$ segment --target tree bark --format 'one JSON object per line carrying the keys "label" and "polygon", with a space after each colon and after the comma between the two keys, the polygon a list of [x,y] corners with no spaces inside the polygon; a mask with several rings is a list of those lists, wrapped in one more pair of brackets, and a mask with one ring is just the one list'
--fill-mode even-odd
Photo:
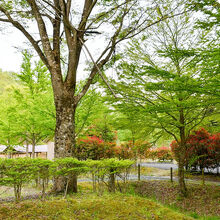
{"label": "tree bark", "polygon": [[29,145],[27,141],[26,142],[26,157],[29,157]]}
{"label": "tree bark", "polygon": [[[77,105],[76,106],[73,92],[69,92],[68,94],[64,91],[59,97],[55,95],[56,114],[56,118],[55,139],[55,143],[54,154],[55,158],[74,157],[75,139],[75,113]],[[66,184],[66,178],[64,177],[58,177],[60,178],[55,178],[54,182],[53,191],[58,192],[62,192],[65,190]],[[74,175],[69,180],[67,192],[72,192],[77,193],[77,177],[78,176]]]}
{"label": "tree bark", "polygon": [[185,197],[187,194],[187,189],[185,184],[184,169],[184,160],[183,156],[182,159],[180,156],[178,164],[178,174],[179,184],[180,194]]}
{"label": "tree bark", "polygon": [[114,169],[110,169],[109,185],[109,192],[115,192],[115,178]]}
{"label": "tree bark", "polygon": [[183,109],[180,109],[180,122],[182,126],[180,128],[180,150],[179,154],[178,171],[179,184],[180,194],[184,197],[188,196],[187,195],[187,190],[185,182],[184,171],[185,160],[186,146],[185,126],[185,121]]}
{"label": "tree bark", "polygon": [[33,137],[32,140],[32,157],[34,160],[35,156],[35,148],[36,144],[35,137]]}

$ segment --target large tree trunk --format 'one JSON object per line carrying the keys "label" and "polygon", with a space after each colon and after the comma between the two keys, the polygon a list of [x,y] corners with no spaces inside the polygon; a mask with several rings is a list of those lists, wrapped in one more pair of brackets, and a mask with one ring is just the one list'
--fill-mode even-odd
{"label": "large tree trunk", "polygon": [[[74,96],[73,94],[68,94],[63,98],[55,100],[56,110],[56,120],[55,139],[55,143],[54,154],[55,158],[74,157],[75,139],[75,113],[76,107],[75,103]],[[53,191],[58,192],[62,192],[65,190],[67,182],[65,177],[58,177],[60,178],[55,178],[54,182]],[[68,184],[68,192],[77,192],[77,176],[73,176],[70,180]]]}

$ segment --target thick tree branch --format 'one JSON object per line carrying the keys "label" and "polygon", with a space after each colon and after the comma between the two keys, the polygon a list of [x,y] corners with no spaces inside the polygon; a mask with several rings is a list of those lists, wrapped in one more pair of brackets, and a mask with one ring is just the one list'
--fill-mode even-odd
{"label": "thick tree branch", "polygon": [[[55,60],[59,68],[60,69],[61,69],[60,64],[60,59],[61,61],[60,54],[60,33],[61,17],[61,13],[59,12],[55,12],[55,18],[53,22],[53,49],[55,57]],[[61,10],[59,4],[59,0],[54,0],[54,3],[55,7],[59,9],[59,11]]]}
{"label": "thick tree branch", "polygon": [[45,24],[41,15],[38,7],[35,1],[29,0],[27,0],[27,1],[30,6],[32,10],[38,25],[38,27],[39,33],[41,38],[44,51],[45,54],[48,60],[49,65],[52,67],[55,65],[55,62],[50,43],[46,28]]}
{"label": "thick tree branch", "polygon": [[78,27],[78,30],[83,31],[85,30],[86,24],[91,13],[93,9],[97,2],[97,0],[91,1],[93,0],[85,0],[84,5],[84,7],[80,23]]}
{"label": "thick tree branch", "polygon": [[[70,10],[67,8],[70,7],[70,1],[67,2],[67,3],[63,0],[59,0],[61,8],[63,19],[64,29],[67,41],[68,51],[69,51],[68,58],[68,66],[67,75],[65,80],[65,84],[67,88],[67,90],[71,90],[75,92],[76,82],[76,74],[80,56],[81,50],[81,44],[79,41],[78,36],[78,32],[76,28],[72,26],[72,25],[69,19],[70,14]],[[79,34],[83,37],[83,32]]]}

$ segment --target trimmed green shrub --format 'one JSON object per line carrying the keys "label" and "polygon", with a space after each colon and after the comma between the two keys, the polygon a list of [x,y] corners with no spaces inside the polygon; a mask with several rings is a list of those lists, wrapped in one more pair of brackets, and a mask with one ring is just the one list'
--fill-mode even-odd
{"label": "trimmed green shrub", "polygon": [[19,201],[21,198],[21,192],[23,184],[30,181],[36,174],[37,172],[35,165],[34,167],[33,159],[29,158],[17,158],[15,159],[1,159],[0,162],[0,168],[1,172],[0,179],[0,185],[11,186],[15,187],[14,188],[14,193],[16,201]]}
{"label": "trimmed green shrub", "polygon": [[60,158],[55,160],[54,165],[56,169],[55,174],[55,176],[61,176],[66,177],[66,181],[65,198],[67,193],[69,183],[72,176],[77,176],[82,173],[88,172],[89,171],[89,167],[87,165],[86,161],[80,161],[75,158],[69,157],[67,158]]}
{"label": "trimmed green shrub", "polygon": [[[116,186],[116,177],[120,178],[125,183],[127,182],[128,176],[129,171],[131,167],[135,162],[130,160],[120,160],[113,158],[109,159],[106,159],[98,161],[88,161],[88,165],[91,169],[93,173],[93,186],[94,188],[96,185],[94,181],[100,183],[100,182],[105,184],[110,192],[115,192]],[[120,192],[121,190],[120,186],[118,181],[118,185]]]}
{"label": "trimmed green shrub", "polygon": [[33,163],[35,170],[35,171],[37,175],[42,181],[42,197],[46,196],[45,195],[46,184],[48,183],[49,179],[53,174],[52,165],[53,165],[53,161],[45,159],[39,158],[35,158],[37,159],[33,159]]}
{"label": "trimmed green shrub", "polygon": [[38,178],[42,181],[42,197],[45,197],[45,192],[46,184],[51,177],[56,178],[66,178],[66,185],[64,194],[66,198],[68,187],[70,181],[73,176],[77,176],[83,173],[91,173],[93,182],[93,190],[96,191],[97,182],[100,191],[103,190],[103,184],[105,184],[110,192],[115,192],[117,183],[120,191],[122,191],[121,186],[120,188],[119,180],[122,180],[125,185],[128,179],[128,175],[131,167],[134,163],[134,161],[128,160],[120,160],[113,158],[109,159],[97,160],[90,160],[80,161],[75,158],[70,157],[68,158],[60,158],[53,161],[48,160],[39,158],[34,159],[28,158],[4,159],[0,159],[0,185],[10,186],[14,186],[15,198],[18,202],[21,198],[21,191],[23,184],[31,181]]}

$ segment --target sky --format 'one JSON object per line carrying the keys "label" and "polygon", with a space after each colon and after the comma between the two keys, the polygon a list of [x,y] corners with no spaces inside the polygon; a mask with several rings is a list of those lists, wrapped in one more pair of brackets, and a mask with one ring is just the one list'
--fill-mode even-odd
{"label": "sky", "polygon": [[22,58],[20,50],[22,46],[24,41],[24,36],[23,38],[22,34],[17,31],[9,32],[8,30],[7,33],[2,34],[1,32],[0,37],[0,69],[2,69],[4,71],[12,71],[16,72],[20,69],[21,61],[22,63]]}

